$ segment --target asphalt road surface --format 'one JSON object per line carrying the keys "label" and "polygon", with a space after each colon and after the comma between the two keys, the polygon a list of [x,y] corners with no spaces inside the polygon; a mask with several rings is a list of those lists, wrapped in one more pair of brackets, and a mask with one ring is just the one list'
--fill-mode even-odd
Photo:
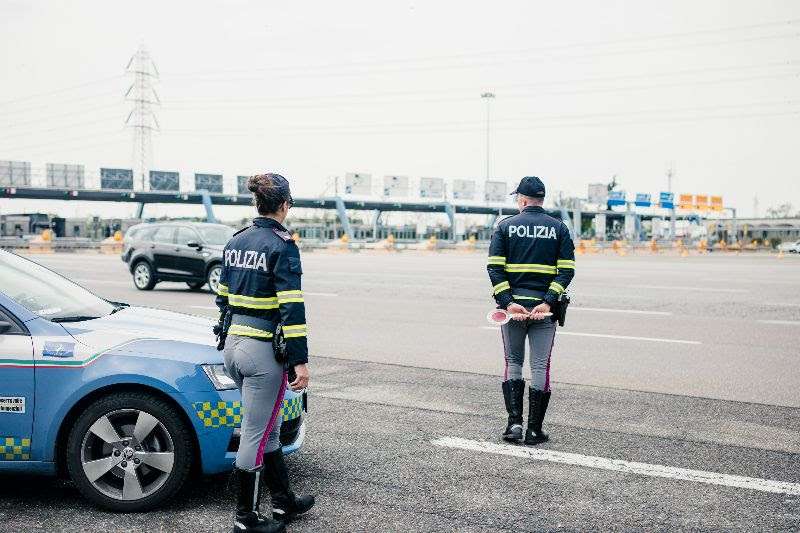
{"label": "asphalt road surface", "polygon": [[[800,259],[769,256],[579,256],[567,326],[558,332],[552,365],[553,395],[546,423],[553,440],[535,448],[505,445],[497,438],[504,425],[499,376],[503,367],[499,332],[484,321],[492,303],[483,254],[312,253],[302,255],[312,358],[308,441],[302,452],[288,460],[298,492],[316,492],[319,503],[309,515],[291,525],[289,531],[481,531],[688,530],[797,531],[800,527]],[[226,475],[198,478],[172,506],[145,514],[117,515],[88,506],[69,482],[37,478],[0,478],[0,531],[229,531],[232,505]],[[59,255],[30,256],[109,299],[214,317],[213,295],[170,282],[147,293],[135,290],[126,267],[117,256]]]}

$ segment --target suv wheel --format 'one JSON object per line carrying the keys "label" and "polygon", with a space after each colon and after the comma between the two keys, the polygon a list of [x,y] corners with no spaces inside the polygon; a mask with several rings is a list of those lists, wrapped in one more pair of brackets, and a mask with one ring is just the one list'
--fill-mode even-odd
{"label": "suv wheel", "polygon": [[145,393],[125,392],[113,394],[95,401],[79,417],[69,436],[66,449],[68,470],[79,491],[90,501],[109,510],[128,512],[148,510],[169,500],[182,488],[192,464],[193,442],[190,429],[175,408],[161,399]]}
{"label": "suv wheel", "polygon": [[207,282],[210,288],[213,293],[218,294],[219,292],[219,287],[220,279],[222,268],[220,264],[215,264],[208,270],[207,277]]}
{"label": "suv wheel", "polygon": [[133,272],[133,281],[137,289],[142,290],[152,290],[156,283],[156,281],[152,267],[145,261],[141,261],[135,265]]}

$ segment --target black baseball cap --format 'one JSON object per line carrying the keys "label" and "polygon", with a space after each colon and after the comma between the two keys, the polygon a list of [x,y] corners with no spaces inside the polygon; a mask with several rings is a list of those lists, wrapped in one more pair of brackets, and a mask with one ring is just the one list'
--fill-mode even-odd
{"label": "black baseball cap", "polygon": [[516,189],[510,195],[521,194],[530,197],[541,198],[545,198],[545,186],[541,179],[535,176],[525,176],[520,182]]}

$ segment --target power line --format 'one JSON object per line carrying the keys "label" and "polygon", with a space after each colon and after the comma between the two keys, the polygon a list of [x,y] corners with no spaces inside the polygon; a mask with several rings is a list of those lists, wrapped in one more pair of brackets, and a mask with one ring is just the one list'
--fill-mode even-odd
{"label": "power line", "polygon": [[[617,81],[681,76],[693,74],[703,74],[778,67],[792,67],[800,65],[800,60],[788,60],[765,63],[744,65],[708,67],[651,73],[609,76],[560,80],[545,80],[528,83],[502,84],[493,84],[494,88],[504,90],[520,88],[598,83],[610,81]],[[322,96],[308,96],[270,97],[271,105],[275,107],[284,107],[283,102],[325,100],[339,100],[343,98],[370,98],[386,96],[396,96],[438,94],[446,94],[452,92],[463,92],[468,94],[469,100],[473,99],[472,94],[479,90],[477,86],[461,87],[456,88],[432,89],[408,91],[370,92],[329,94]],[[252,100],[237,98],[234,102],[229,99],[223,100],[180,100],[164,102],[175,108],[188,104],[201,104],[208,110],[208,104],[217,104],[252,107],[264,104],[264,99]]]}
{"label": "power line", "polygon": [[[207,105],[201,106],[181,106],[179,102],[173,102],[169,109],[174,112],[183,112],[208,111],[212,109],[227,110],[239,108],[244,110],[261,109],[307,109],[337,107],[357,107],[371,105],[437,103],[449,103],[475,101],[473,96],[454,97],[449,95],[435,98],[399,99],[385,99],[344,102],[340,101],[316,102],[301,104],[288,104],[272,101],[268,103],[250,103],[243,107],[235,105],[220,105],[213,108]],[[522,93],[503,93],[503,100],[524,100],[545,95],[563,96],[567,95],[624,92],[658,89],[759,81],[774,79],[789,79],[798,77],[800,72],[793,72],[784,74],[745,76],[708,80],[673,82],[643,85],[635,85],[567,90],[533,91]]]}
{"label": "power line", "polygon": [[72,90],[113,80],[120,80],[124,75],[113,75],[115,76],[106,77],[59,89],[45,92],[31,94],[26,96],[2,102],[0,102],[0,105],[6,105],[17,102],[24,101],[51,95],[58,94]]}
{"label": "power line", "polygon": [[[494,59],[489,61],[451,64],[411,66],[396,68],[384,63],[380,63],[375,66],[358,70],[323,72],[316,68],[297,67],[299,71],[295,73],[283,74],[272,72],[266,76],[220,77],[216,74],[207,74],[198,76],[170,77],[174,81],[186,80],[190,82],[219,83],[250,81],[272,81],[278,79],[293,79],[339,77],[392,74],[404,72],[425,71],[438,71],[458,69],[468,69],[478,67],[498,67],[503,65],[523,63],[527,64],[532,62],[532,58],[518,58],[503,60]],[[608,56],[638,54],[734,44],[780,39],[790,39],[800,37],[800,32],[787,34],[764,36],[697,43],[625,50],[601,51],[548,58],[552,60],[562,60],[566,58],[590,58]],[[262,69],[253,69],[248,72],[258,71]]]}
{"label": "power line", "polygon": [[[800,19],[792,19],[784,21],[777,21],[762,23],[691,31],[621,39],[593,41],[559,44],[540,47],[521,48],[425,57],[421,58],[410,58],[358,61],[344,63],[307,65],[301,66],[283,66],[247,67],[223,70],[215,69],[214,74],[226,74],[240,72],[250,72],[263,70],[272,73],[284,71],[310,70],[354,66],[368,66],[407,63],[414,63],[476,57],[550,51],[575,48],[605,46],[666,39],[758,29],[788,27],[795,26],[800,23]],[[207,74],[201,72],[177,74],[174,78],[189,77]]]}
{"label": "power line", "polygon": [[[485,122],[480,120],[459,121],[400,123],[388,123],[328,126],[274,127],[270,129],[230,130],[216,130],[209,132],[186,129],[165,130],[165,133],[173,133],[192,136],[251,136],[255,135],[292,132],[299,133],[369,133],[373,132],[402,133],[425,131],[435,131],[426,128],[431,126],[441,131],[460,131],[465,128],[473,128],[469,131],[477,131],[485,127]],[[745,108],[780,106],[795,106],[799,103],[795,101],[777,101],[743,104],[736,104],[712,106],[699,106],[679,108],[563,115],[543,115],[502,119],[493,119],[493,124],[502,123],[525,122],[524,130],[532,124],[556,124],[571,125],[578,121],[578,125],[598,118],[603,119],[632,117],[663,114],[670,114],[703,111],[727,111]],[[772,111],[752,112],[729,115],[707,115],[695,117],[653,117],[641,119],[635,119],[636,123],[680,121],[720,117],[755,116],[773,116],[799,113],[800,109],[792,109],[785,111]],[[493,129],[514,130],[514,127],[493,127]],[[628,123],[613,120],[612,123]],[[609,123],[606,119],[603,124]]]}

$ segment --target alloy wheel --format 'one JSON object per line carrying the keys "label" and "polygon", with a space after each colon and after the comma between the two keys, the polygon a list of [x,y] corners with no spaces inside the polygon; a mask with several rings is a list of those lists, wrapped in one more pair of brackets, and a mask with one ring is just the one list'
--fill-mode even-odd
{"label": "alloy wheel", "polygon": [[173,469],[175,458],[175,451],[172,437],[164,424],[151,414],[137,409],[121,409],[105,414],[95,421],[85,433],[81,446],[81,464],[86,477],[96,490],[115,500],[134,501],[144,498],[154,493],[166,483]]}

